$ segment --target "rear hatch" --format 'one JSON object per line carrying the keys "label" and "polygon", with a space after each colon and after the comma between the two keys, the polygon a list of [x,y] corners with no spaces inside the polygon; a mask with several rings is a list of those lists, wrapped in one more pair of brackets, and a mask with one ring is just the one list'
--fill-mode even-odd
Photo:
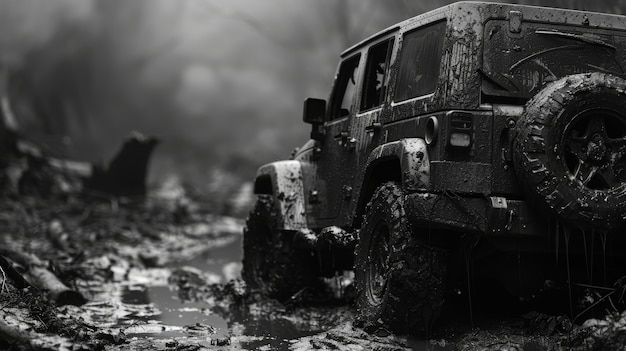
{"label": "rear hatch", "polygon": [[533,96],[547,83],[572,74],[592,72],[602,72],[624,77],[626,70],[626,32],[613,29],[603,29],[591,27],[558,25],[548,23],[526,22],[519,23],[519,28],[512,28],[509,20],[490,20],[485,24],[483,60],[481,72],[483,79],[482,86],[483,102],[494,102],[518,100],[523,102]]}

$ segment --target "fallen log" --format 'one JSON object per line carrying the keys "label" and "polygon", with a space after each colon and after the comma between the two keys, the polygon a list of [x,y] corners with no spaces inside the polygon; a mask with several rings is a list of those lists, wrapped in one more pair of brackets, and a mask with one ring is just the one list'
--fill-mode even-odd
{"label": "fallen log", "polygon": [[69,288],[63,283],[51,272],[47,268],[45,263],[36,256],[5,247],[0,248],[0,254],[27,268],[24,277],[30,284],[47,294],[48,298],[54,302],[57,306],[68,305],[74,305],[79,306],[83,304],[87,301],[82,294]]}
{"label": "fallen log", "polygon": [[82,305],[87,301],[82,294],[69,288],[64,284],[52,273],[44,267],[36,266],[32,266],[29,268],[28,275],[32,281],[33,285],[46,292],[47,292],[49,298],[54,301],[56,305],[60,306],[67,305],[73,305],[78,306]]}

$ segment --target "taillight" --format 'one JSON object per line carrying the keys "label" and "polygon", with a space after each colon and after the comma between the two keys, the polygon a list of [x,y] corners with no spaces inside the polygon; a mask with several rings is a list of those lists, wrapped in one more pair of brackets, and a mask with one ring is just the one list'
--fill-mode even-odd
{"label": "taillight", "polygon": [[473,126],[473,117],[471,113],[454,111],[448,113],[449,145],[453,147],[470,147],[472,142]]}
{"label": "taillight", "polygon": [[469,134],[463,133],[451,133],[450,137],[449,142],[451,146],[460,147],[469,147],[471,143],[471,138]]}

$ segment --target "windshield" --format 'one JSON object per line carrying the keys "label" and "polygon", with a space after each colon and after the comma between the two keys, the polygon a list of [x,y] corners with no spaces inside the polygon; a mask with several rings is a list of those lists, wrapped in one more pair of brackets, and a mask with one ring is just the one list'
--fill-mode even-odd
{"label": "windshield", "polygon": [[485,27],[485,45],[483,53],[483,67],[480,71],[483,78],[482,90],[487,100],[494,97],[530,98],[538,92],[544,84],[572,74],[591,72],[601,72],[624,76],[626,67],[626,33],[598,29],[548,25],[540,23],[524,23],[521,33],[510,33],[508,21],[494,20],[488,22]]}

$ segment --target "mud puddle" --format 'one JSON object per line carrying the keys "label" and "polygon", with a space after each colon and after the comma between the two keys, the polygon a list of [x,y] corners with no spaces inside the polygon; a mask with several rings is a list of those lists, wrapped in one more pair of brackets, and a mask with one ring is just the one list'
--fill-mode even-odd
{"label": "mud puddle", "polygon": [[230,280],[240,278],[241,274],[242,244],[242,235],[234,235],[219,242],[212,248],[200,254],[185,261],[169,263],[166,267],[173,268],[192,267],[211,275],[211,283],[224,283]]}
{"label": "mud puddle", "polygon": [[122,294],[121,300],[122,304],[153,308],[154,314],[139,314],[133,313],[119,321],[119,325],[125,327],[125,335],[131,337],[143,337],[164,338],[185,337],[194,336],[193,333],[202,334],[203,331],[220,339],[228,338],[228,327],[226,321],[219,316],[212,313],[207,307],[206,303],[198,302],[185,302],[177,298],[175,290],[166,286],[155,286],[153,287],[137,287],[125,289]]}
{"label": "mud puddle", "polygon": [[[328,328],[328,324],[321,320],[328,311],[307,311],[295,316],[283,306],[274,301],[259,300],[236,303],[223,291],[230,281],[240,278],[241,273],[242,239],[240,234],[233,234],[218,240],[213,240],[207,244],[207,249],[190,256],[188,260],[175,260],[158,267],[131,267],[126,260],[118,257],[108,257],[100,259],[102,265],[108,265],[114,276],[112,281],[83,287],[92,293],[91,301],[79,310],[72,306],[65,307],[67,314],[78,313],[88,320],[113,334],[117,332],[132,343],[150,340],[155,344],[174,345],[173,343],[195,344],[201,346],[230,345],[230,349],[256,350],[264,348],[273,349],[286,349],[295,339],[316,334]],[[180,286],[194,288],[189,290]],[[186,279],[182,285],[180,279]]]}

